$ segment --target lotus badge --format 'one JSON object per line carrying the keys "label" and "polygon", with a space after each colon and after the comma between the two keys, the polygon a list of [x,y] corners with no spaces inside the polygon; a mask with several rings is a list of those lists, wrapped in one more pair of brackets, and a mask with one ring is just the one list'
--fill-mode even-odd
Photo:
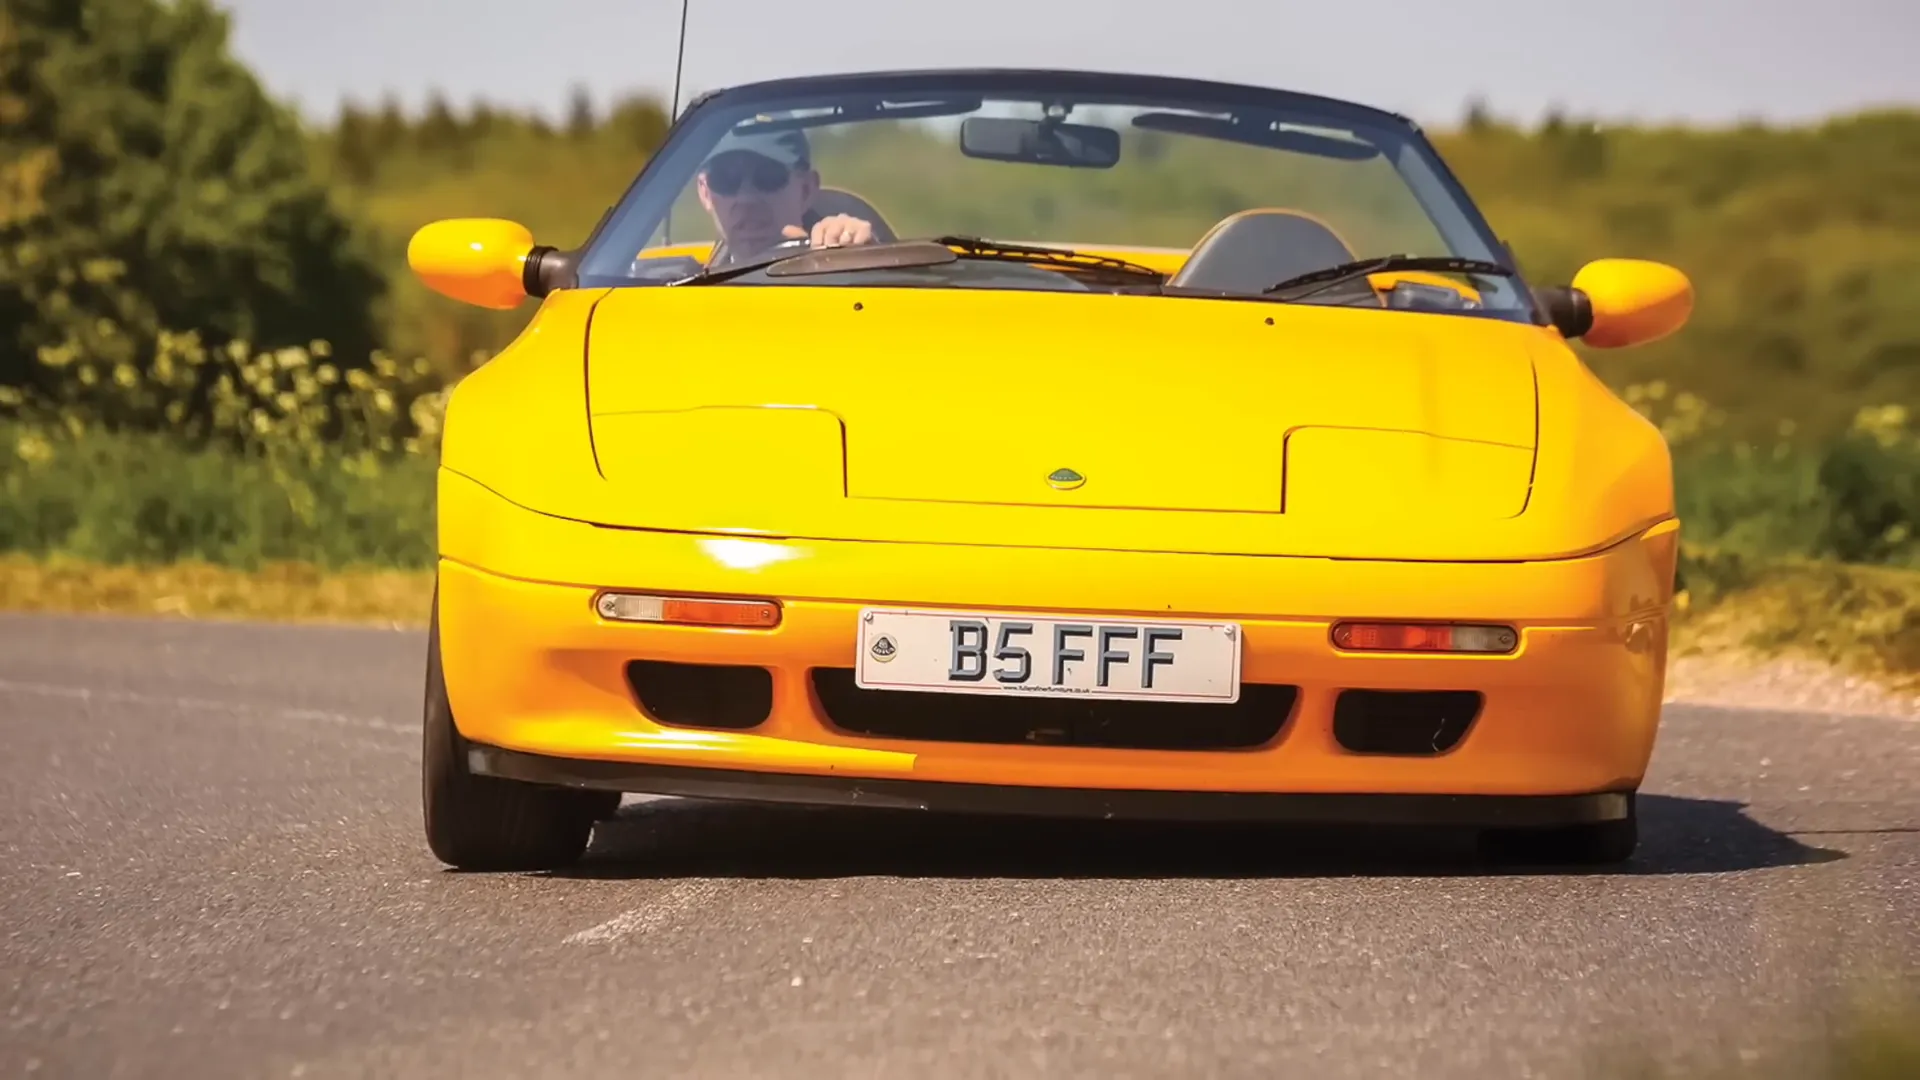
{"label": "lotus badge", "polygon": [[875,660],[883,663],[891,661],[897,654],[897,647],[890,636],[882,635],[874,641],[870,649],[870,653]]}
{"label": "lotus badge", "polygon": [[1057,490],[1071,490],[1079,487],[1084,484],[1085,478],[1073,469],[1064,467],[1056,470],[1047,477],[1048,483]]}

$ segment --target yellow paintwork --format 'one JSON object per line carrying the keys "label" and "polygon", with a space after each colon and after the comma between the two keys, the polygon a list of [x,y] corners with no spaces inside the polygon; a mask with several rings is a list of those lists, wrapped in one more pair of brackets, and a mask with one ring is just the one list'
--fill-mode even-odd
{"label": "yellow paintwork", "polygon": [[[1289,432],[1285,451],[1289,477],[1283,509],[1287,515],[1345,520],[1360,528],[1371,522],[1390,526],[1413,515],[1436,520],[1480,520],[1510,518],[1520,513],[1527,503],[1534,458],[1532,448],[1409,432],[1306,425]],[[1356,482],[1351,463],[1363,463],[1366,482]]]}
{"label": "yellow paintwork", "polygon": [[407,255],[410,268],[432,289],[457,300],[493,309],[512,309],[524,300],[523,272],[525,260],[534,246],[531,232],[519,223],[497,219],[448,219],[422,226],[410,239]]}
{"label": "yellow paintwork", "polygon": [[[1656,428],[1609,391],[1551,328],[1452,315],[1208,299],[785,285],[778,287],[568,289],[548,297],[518,340],[459,384],[449,402],[439,484],[440,618],[448,691],[463,734],[501,747],[568,756],[750,769],[996,783],[1224,790],[1565,793],[1637,786],[1657,728],[1678,535],[1668,448]],[[852,666],[858,608],[868,603],[1238,619],[1246,626],[1244,678],[1300,684],[1298,712],[1272,746],[1229,754],[984,746],[855,737],[830,725],[809,688],[810,668]],[[1437,759],[1399,759],[1342,752],[1330,735],[1333,692],[1344,686],[1483,689],[1488,704],[1463,744]],[[647,718],[624,683],[622,665],[634,658],[764,664],[774,673],[774,715],[752,733],[680,730]],[[1340,618],[1497,620],[1521,628],[1521,649],[1501,658],[1340,654],[1328,638]],[[784,619],[771,631],[608,623],[590,605],[600,588],[779,599]],[[1672,328],[1678,310],[1670,276],[1598,263],[1590,277],[1611,340]],[[1075,490],[1055,490],[1044,477],[1064,465],[1088,477]],[[1166,268],[1181,253],[1111,252]]]}
{"label": "yellow paintwork", "polygon": [[1587,264],[1576,275],[1571,285],[1587,294],[1592,307],[1593,325],[1581,339],[1593,347],[1614,348],[1648,343],[1679,331],[1692,313],[1694,297],[1690,280],[1678,269],[1656,262],[1628,259],[1603,259]]}
{"label": "yellow paintwork", "polygon": [[713,242],[692,242],[683,244],[664,245],[643,249],[637,257],[643,259],[676,259],[691,258],[703,263],[712,255]]}
{"label": "yellow paintwork", "polygon": [[[1207,790],[1571,793],[1637,785],[1652,747],[1662,690],[1676,523],[1670,520],[1606,553],[1572,560],[1510,564],[1436,564],[1006,548],[973,545],[779,541],[598,528],[524,511],[461,475],[443,470],[439,487],[441,644],[451,704],[466,737],[514,749],[567,756],[731,768],[980,782]],[[1257,751],[1209,753],[964,745],[855,737],[829,725],[808,687],[810,668],[851,666],[859,605],[877,600],[987,609],[1188,615],[1244,620],[1247,679],[1299,683],[1302,704],[1277,741]],[[1401,760],[1344,753],[1331,739],[1332,692],[1353,685],[1390,689],[1471,685],[1487,692],[1487,707],[1462,746],[1440,758]],[[621,674],[633,657],[766,665],[774,671],[775,713],[751,734],[692,730],[656,723],[637,708]],[[1521,650],[1503,658],[1339,654],[1328,643],[1330,622],[1337,617],[1497,619],[1522,627]],[[704,629],[610,623],[593,614],[595,587],[782,597],[783,622],[773,630]]]}
{"label": "yellow paintwork", "polygon": [[[1277,555],[1448,560],[1558,558],[1611,545],[1672,514],[1670,457],[1658,429],[1613,396],[1548,328],[1443,315],[1153,297],[787,287],[583,290],[552,296],[522,339],[459,385],[449,415],[445,461],[524,505],[553,515],[628,527],[896,542],[954,542]],[[1290,431],[1302,427],[1409,432],[1536,451],[1524,514],[1486,507],[1508,502],[1512,470],[1486,475],[1459,454],[1443,455],[1432,468],[1439,483],[1420,504],[1396,500],[1407,484],[1363,456],[1284,451]],[[1281,513],[1287,483],[1379,500],[1378,512],[1360,522],[1341,512]],[[1065,465],[1089,477],[1079,489],[1058,493],[1040,480]],[[1121,348],[1088,349],[1082,319],[1096,320]],[[1022,363],[982,363],[997,341],[1019,342]],[[581,355],[589,308],[595,365]]]}

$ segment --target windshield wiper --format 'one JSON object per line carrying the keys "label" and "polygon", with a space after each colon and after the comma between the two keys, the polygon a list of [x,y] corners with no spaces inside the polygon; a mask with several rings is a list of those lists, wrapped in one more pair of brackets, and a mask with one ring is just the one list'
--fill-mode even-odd
{"label": "windshield wiper", "polygon": [[686,277],[666,282],[665,286],[699,285],[717,283],[770,267],[778,263],[804,256],[809,253],[809,248],[801,247],[787,253],[721,267],[707,267]]}
{"label": "windshield wiper", "polygon": [[1005,243],[972,236],[942,236],[934,238],[933,242],[960,249],[965,255],[987,259],[1085,266],[1090,269],[1112,270],[1139,276],[1151,276],[1156,282],[1165,280],[1166,274],[1145,265],[1118,258],[1084,253],[1066,249]]}
{"label": "windshield wiper", "polygon": [[1397,254],[1370,259],[1353,261],[1290,277],[1262,290],[1263,296],[1302,286],[1321,285],[1287,299],[1299,299],[1356,277],[1400,270],[1484,274],[1517,277],[1519,273],[1511,268],[1491,261],[1448,256],[1416,256]]}
{"label": "windshield wiper", "polygon": [[971,236],[942,236],[926,240],[914,239],[817,249],[802,246],[793,251],[723,267],[710,267],[666,284],[672,286],[713,284],[779,265],[809,260],[805,269],[795,268],[795,273],[848,272],[950,262],[957,257],[1064,265],[1150,277],[1158,284],[1166,275],[1150,267],[1120,259],[1057,248],[1008,244]]}

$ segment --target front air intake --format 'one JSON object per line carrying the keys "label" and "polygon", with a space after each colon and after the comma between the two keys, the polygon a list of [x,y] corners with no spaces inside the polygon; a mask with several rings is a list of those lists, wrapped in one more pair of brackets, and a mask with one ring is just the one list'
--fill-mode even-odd
{"label": "front air intake", "polygon": [[752,666],[708,665],[636,660],[626,666],[627,681],[641,707],[654,719],[666,725],[734,730],[750,729],[765,721],[770,714],[772,702],[772,677],[766,669]]}
{"label": "front air intake", "polygon": [[1415,691],[1354,689],[1340,692],[1334,711],[1334,732],[1337,742],[1346,750],[1357,753],[1411,756],[1431,756],[1445,753],[1459,743],[1480,711],[1483,696],[1477,691]]}
{"label": "front air intake", "polygon": [[1091,701],[1081,698],[936,694],[859,688],[850,669],[815,669],[811,675],[815,692],[831,724],[845,732],[873,737],[959,743],[1043,745],[1152,750],[1240,750],[1267,745],[1278,735],[1292,713],[1299,690],[1293,686],[1248,684],[1236,704],[1135,701]]}

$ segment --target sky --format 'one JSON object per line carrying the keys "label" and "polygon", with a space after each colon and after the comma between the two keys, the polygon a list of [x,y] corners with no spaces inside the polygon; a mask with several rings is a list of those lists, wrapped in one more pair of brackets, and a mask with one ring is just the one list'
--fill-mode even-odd
{"label": "sky", "polygon": [[[1498,0],[810,0],[690,0],[683,94],[763,78],[834,71],[956,65],[1103,68],[1211,77],[1351,98],[1439,126],[1455,123],[1475,96],[1509,119],[1535,121],[1551,107],[1600,121],[1801,122],[1872,106],[1920,106],[1920,0]],[[480,99],[561,116],[575,84],[602,103],[624,94],[671,93],[681,0],[215,0],[231,14],[234,48],[276,95],[323,123],[349,98],[370,105],[389,92],[413,110],[436,88],[458,105]]]}

